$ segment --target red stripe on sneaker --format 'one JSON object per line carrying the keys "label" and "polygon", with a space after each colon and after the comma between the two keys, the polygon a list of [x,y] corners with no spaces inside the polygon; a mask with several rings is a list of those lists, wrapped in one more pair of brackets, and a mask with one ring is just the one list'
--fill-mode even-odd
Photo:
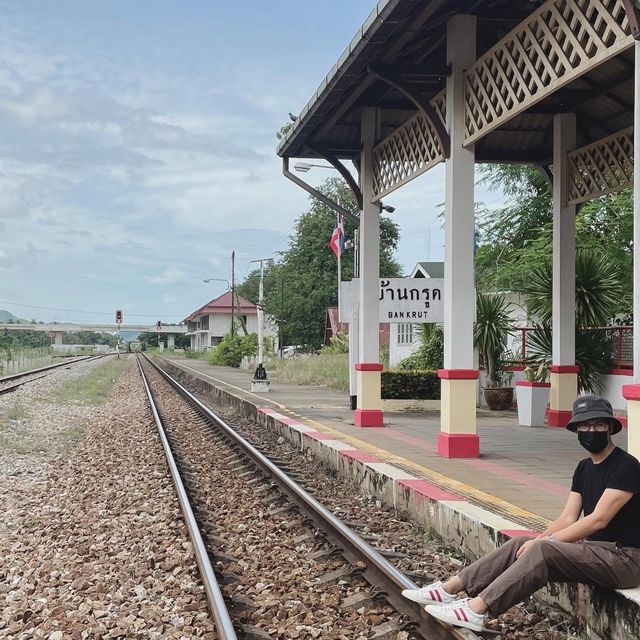
{"label": "red stripe on sneaker", "polygon": [[438,590],[433,590],[430,592],[431,598],[432,600],[442,602],[442,599]]}
{"label": "red stripe on sneaker", "polygon": [[453,611],[456,616],[458,620],[462,620],[462,618],[460,616],[459,609],[454,609]]}
{"label": "red stripe on sneaker", "polygon": [[468,619],[464,610],[465,609],[461,609],[463,608],[459,609],[459,610],[461,614],[463,619],[468,622]]}

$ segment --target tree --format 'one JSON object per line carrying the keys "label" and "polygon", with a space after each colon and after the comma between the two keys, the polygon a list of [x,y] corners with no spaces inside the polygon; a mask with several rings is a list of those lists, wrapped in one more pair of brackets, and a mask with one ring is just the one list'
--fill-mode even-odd
{"label": "tree", "polygon": [[[591,249],[579,248],[576,255],[575,299],[576,349],[576,364],[580,367],[578,383],[580,391],[597,391],[601,374],[606,373],[610,366],[611,348],[608,337],[604,331],[594,331],[594,327],[609,326],[624,294],[624,286],[619,268],[601,249]],[[529,281],[523,290],[526,296],[529,310],[542,321],[527,338],[529,364],[536,366],[551,362],[552,350],[551,318],[552,314],[552,263],[548,260],[530,273]]]}
{"label": "tree", "polygon": [[[337,260],[328,244],[335,225],[336,213],[316,198],[311,198],[311,210],[300,215],[288,248],[280,254],[280,260],[265,269],[265,305],[267,313],[274,317],[283,329],[288,344],[304,345],[313,348],[319,348],[323,343],[326,308],[337,304]],[[399,240],[399,226],[387,218],[381,217],[380,259],[380,277],[397,277],[401,275],[401,268],[393,255]],[[356,211],[356,206],[349,188],[340,178],[330,178],[319,188],[322,192],[348,210]],[[257,299],[259,272],[253,271],[237,289],[239,294],[255,303]],[[353,277],[353,254],[347,251],[342,258],[342,279],[346,280]],[[354,226],[350,221],[344,220],[345,238],[353,238]]]}
{"label": "tree", "polygon": [[[486,165],[480,168],[481,178],[490,188],[500,189],[511,199],[507,205],[498,209],[480,208],[477,226],[476,273],[477,286],[480,291],[523,290],[527,287],[531,273],[552,257],[552,195],[549,183],[538,169],[530,166]],[[632,276],[632,197],[629,189],[619,193],[603,196],[590,201],[580,208],[576,218],[576,247],[604,254],[607,261],[616,266],[625,290],[618,300],[615,313],[629,313],[631,306]]]}

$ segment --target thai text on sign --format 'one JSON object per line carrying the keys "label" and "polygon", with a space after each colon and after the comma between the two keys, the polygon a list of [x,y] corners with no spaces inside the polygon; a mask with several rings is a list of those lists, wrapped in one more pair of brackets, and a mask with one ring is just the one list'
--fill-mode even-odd
{"label": "thai text on sign", "polygon": [[[444,307],[443,303],[444,279],[436,278],[381,278],[379,282],[379,294],[378,298],[380,322],[402,323],[406,322],[431,323],[444,321]],[[358,309],[359,299],[359,279],[341,282],[340,322],[350,322],[354,311]],[[367,313],[366,309],[360,312]]]}

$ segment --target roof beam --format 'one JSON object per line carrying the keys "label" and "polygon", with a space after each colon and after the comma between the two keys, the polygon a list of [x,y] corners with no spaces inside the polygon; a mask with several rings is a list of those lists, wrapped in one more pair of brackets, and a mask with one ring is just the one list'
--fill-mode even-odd
{"label": "roof beam", "polygon": [[402,70],[391,66],[379,64],[377,65],[369,65],[368,71],[373,74],[384,82],[395,88],[412,101],[416,106],[425,116],[433,128],[437,138],[444,158],[448,158],[450,154],[450,139],[444,123],[430,102],[418,94],[414,88],[402,78]]}

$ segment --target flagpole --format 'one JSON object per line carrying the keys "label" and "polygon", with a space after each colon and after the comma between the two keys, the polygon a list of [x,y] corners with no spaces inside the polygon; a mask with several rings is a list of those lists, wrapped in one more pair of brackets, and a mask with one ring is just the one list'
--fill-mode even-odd
{"label": "flagpole", "polygon": [[[337,270],[338,276],[337,274],[338,284],[338,319],[340,319],[341,301],[341,251],[337,258]],[[340,325],[338,320],[338,328],[339,330]]]}

